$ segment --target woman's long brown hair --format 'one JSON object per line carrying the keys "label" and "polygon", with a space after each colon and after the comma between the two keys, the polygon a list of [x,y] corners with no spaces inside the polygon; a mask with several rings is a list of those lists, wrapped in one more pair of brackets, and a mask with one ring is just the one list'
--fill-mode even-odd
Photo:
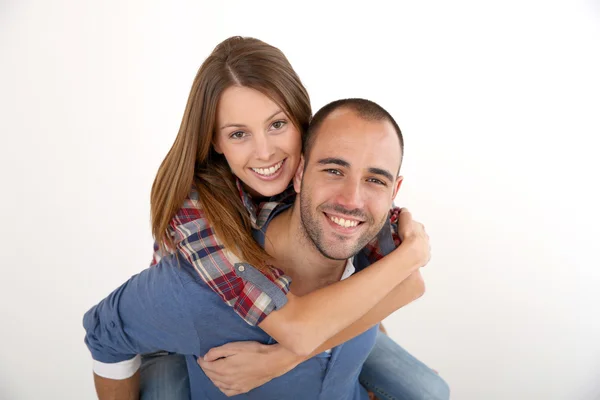
{"label": "woman's long brown hair", "polygon": [[251,220],[240,198],[233,175],[225,158],[214,150],[212,145],[219,99],[224,90],[233,85],[248,87],[259,91],[268,96],[282,108],[303,135],[306,131],[311,117],[311,108],[308,93],[285,56],[279,49],[253,38],[232,37],[219,44],[201,66],[194,80],[179,131],[174,143],[158,170],[151,192],[151,219],[153,236],[163,251],[174,248],[174,243],[168,232],[169,223],[176,214],[193,187],[198,191],[203,211],[221,242],[229,251],[266,273],[265,264],[269,257],[253,238]]}

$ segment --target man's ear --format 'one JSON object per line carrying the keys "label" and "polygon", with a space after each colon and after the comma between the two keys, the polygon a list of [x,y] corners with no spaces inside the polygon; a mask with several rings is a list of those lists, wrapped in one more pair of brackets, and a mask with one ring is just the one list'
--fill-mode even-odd
{"label": "man's ear", "polygon": [[305,161],[304,157],[305,156],[301,155],[300,161],[293,179],[293,183],[296,193],[300,193],[302,180],[303,176]]}
{"label": "man's ear", "polygon": [[394,188],[393,193],[392,200],[396,198],[398,192],[403,181],[403,176],[398,176],[394,184]]}

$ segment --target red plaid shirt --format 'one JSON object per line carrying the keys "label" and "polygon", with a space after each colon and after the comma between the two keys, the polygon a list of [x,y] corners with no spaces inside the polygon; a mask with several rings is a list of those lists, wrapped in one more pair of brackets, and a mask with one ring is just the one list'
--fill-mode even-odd
{"label": "red plaid shirt", "polygon": [[[177,250],[193,266],[205,283],[227,303],[241,317],[250,325],[257,325],[271,312],[275,309],[274,303],[268,295],[252,283],[244,280],[235,273],[233,265],[240,260],[224,247],[209,224],[201,205],[197,191],[192,190],[181,208],[170,223],[169,230]],[[291,185],[283,193],[257,205],[253,203],[251,198],[243,189],[239,180],[237,184],[241,198],[249,213],[255,229],[261,229],[271,213],[278,205],[294,202],[295,192]],[[280,270],[272,266],[272,276],[266,276],[287,295],[292,280]],[[362,250],[372,263],[383,257],[376,238]],[[400,209],[395,208],[390,211],[390,218],[394,243],[398,246],[400,242],[397,233],[397,217]],[[154,253],[151,265],[157,264],[161,257],[158,246],[155,242]]]}

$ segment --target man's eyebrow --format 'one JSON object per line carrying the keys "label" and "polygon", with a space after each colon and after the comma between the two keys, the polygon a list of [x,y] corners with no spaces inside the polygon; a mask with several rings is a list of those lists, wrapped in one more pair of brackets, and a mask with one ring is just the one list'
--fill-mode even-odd
{"label": "man's eyebrow", "polygon": [[[317,161],[317,164],[322,165],[333,164],[348,168],[352,165],[343,159],[334,157],[327,157],[329,158],[324,158]],[[391,182],[393,182],[394,178],[392,174],[388,171],[381,168],[371,167],[368,168],[368,172],[373,174],[380,175],[386,178]]]}
{"label": "man's eyebrow", "polygon": [[[242,128],[246,126],[242,124],[238,124],[232,123],[231,124],[227,124],[223,126],[220,128],[221,130],[227,128],[231,127]],[[281,109],[279,109],[276,111],[268,117],[265,121],[266,122],[268,121],[277,115],[283,112]]]}
{"label": "man's eyebrow", "polygon": [[367,170],[371,173],[384,176],[386,178],[391,182],[395,181],[394,180],[394,178],[392,174],[386,170],[380,168],[376,168],[372,167]]}
{"label": "man's eyebrow", "polygon": [[327,158],[321,159],[316,162],[321,165],[331,164],[335,164],[344,167],[350,167],[350,163],[342,159],[333,157],[329,157]]}

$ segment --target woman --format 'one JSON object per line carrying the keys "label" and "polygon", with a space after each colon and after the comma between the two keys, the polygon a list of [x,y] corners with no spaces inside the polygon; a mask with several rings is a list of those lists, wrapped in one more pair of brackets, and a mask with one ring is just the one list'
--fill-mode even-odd
{"label": "woman", "polygon": [[[194,82],[179,133],[173,146],[159,169],[152,191],[152,217],[153,233],[158,243],[155,261],[165,254],[175,252],[191,263],[204,282],[210,287],[249,324],[259,326],[289,352],[304,354],[307,349],[316,349],[328,339],[344,331],[365,313],[360,311],[361,301],[356,295],[345,292],[339,284],[317,291],[329,294],[326,311],[316,310],[310,300],[312,293],[299,299],[289,292],[290,279],[268,264],[269,256],[252,238],[251,229],[261,227],[261,216],[278,202],[291,201],[289,185],[300,159],[301,137],[308,125],[311,115],[308,94],[283,54],[277,49],[257,40],[234,37],[221,43],[203,64]],[[244,93],[235,90],[241,87],[260,92],[276,106],[273,113],[265,118],[262,127],[242,111],[234,115],[227,115],[228,104],[244,102]],[[236,257],[250,262],[286,295],[288,305],[277,308],[271,296],[236,275],[232,265]],[[288,335],[299,314],[314,317],[304,333]],[[369,382],[377,386],[372,377],[389,375],[389,366],[379,364],[376,359],[369,362],[372,371]],[[379,252],[364,250],[376,262]],[[378,387],[387,393],[395,393],[395,387]],[[168,358],[155,358],[150,365],[155,366]],[[392,341],[382,341],[387,348],[396,346]],[[312,327],[325,325],[327,329],[316,331]],[[303,343],[297,344],[297,337],[303,337]],[[161,383],[156,379],[146,383]],[[376,242],[369,249],[376,248]]]}

